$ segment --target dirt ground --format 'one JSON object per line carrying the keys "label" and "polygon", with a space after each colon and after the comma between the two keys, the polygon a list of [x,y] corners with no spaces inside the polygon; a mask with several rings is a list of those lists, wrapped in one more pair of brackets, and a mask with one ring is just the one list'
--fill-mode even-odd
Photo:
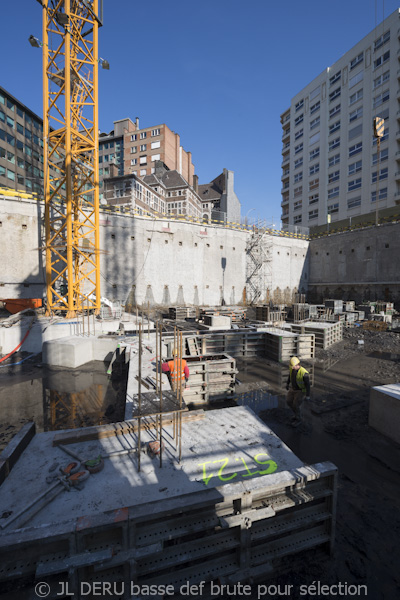
{"label": "dirt ground", "polygon": [[[367,585],[367,597],[376,600],[397,600],[400,596],[399,544],[400,536],[400,446],[368,426],[368,405],[371,386],[400,382],[400,334],[391,332],[370,332],[357,328],[344,330],[344,340],[325,351],[317,351],[317,358],[305,365],[312,375],[313,383],[311,402],[304,406],[303,424],[295,428],[290,423],[291,414],[285,403],[284,382],[287,376],[287,367],[262,358],[238,362],[240,383],[237,387],[237,400],[241,403],[248,403],[301,460],[309,464],[330,460],[337,466],[339,471],[339,481],[335,551],[332,558],[314,551],[304,553],[294,561],[290,559],[286,564],[287,570],[280,577],[266,581],[269,591],[263,598],[349,598],[364,598],[365,594],[317,594],[312,587],[306,594],[302,585]],[[39,379],[38,357],[7,373],[7,368],[0,375],[0,386],[4,392],[5,381]],[[4,445],[27,419],[4,423],[0,428],[0,446]],[[215,598],[258,598],[257,591],[249,595],[219,595]]]}

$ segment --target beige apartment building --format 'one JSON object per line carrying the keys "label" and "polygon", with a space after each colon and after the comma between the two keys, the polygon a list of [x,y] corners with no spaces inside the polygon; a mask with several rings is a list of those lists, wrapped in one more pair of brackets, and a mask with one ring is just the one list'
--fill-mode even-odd
{"label": "beige apartment building", "polygon": [[[376,28],[292,98],[290,107],[281,116],[282,132],[282,227],[296,226],[309,227],[330,223],[376,213],[378,195],[378,210],[384,214],[400,203],[400,43],[399,39],[400,13],[398,8]],[[384,135],[381,139],[379,158],[377,152],[377,141],[373,134],[374,117],[383,117],[385,121]]]}

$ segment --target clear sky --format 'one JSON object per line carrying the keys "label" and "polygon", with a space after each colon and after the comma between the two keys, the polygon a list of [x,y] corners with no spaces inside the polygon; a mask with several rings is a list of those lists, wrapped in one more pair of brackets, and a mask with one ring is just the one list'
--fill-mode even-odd
{"label": "clear sky", "polygon": [[[400,0],[306,0],[300,1],[241,0],[162,0],[104,0],[104,25],[99,32],[99,51],[110,63],[110,71],[100,70],[99,97],[100,130],[112,131],[114,120],[139,117],[141,128],[164,123],[180,135],[183,148],[190,151],[200,183],[208,183],[226,168],[235,172],[235,190],[242,204],[242,215],[272,221],[279,227],[281,210],[281,113],[289,107],[291,98],[327,67],[337,60],[380,22],[400,6]],[[28,36],[33,34],[41,39],[41,6],[34,0],[3,0],[1,4],[2,32],[0,38],[1,71],[0,84],[38,114],[42,115],[41,51],[28,45]]]}

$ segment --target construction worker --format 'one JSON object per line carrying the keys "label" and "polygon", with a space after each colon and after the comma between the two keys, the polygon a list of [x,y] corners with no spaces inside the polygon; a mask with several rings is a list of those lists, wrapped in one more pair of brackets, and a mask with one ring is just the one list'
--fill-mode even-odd
{"label": "construction worker", "polygon": [[302,420],[301,413],[301,406],[305,397],[308,402],[310,399],[310,380],[308,371],[300,365],[300,360],[294,356],[289,360],[289,375],[287,381],[286,389],[288,390],[287,397],[287,403],[294,413],[293,420],[293,425],[298,426]]}
{"label": "construction worker", "polygon": [[182,382],[182,389],[184,389],[189,378],[189,369],[187,365],[187,361],[183,359],[178,359],[178,350],[174,348],[173,355],[175,357],[171,360],[162,364],[162,371],[169,374],[170,379],[172,387],[175,391],[178,389],[178,383],[180,379]]}

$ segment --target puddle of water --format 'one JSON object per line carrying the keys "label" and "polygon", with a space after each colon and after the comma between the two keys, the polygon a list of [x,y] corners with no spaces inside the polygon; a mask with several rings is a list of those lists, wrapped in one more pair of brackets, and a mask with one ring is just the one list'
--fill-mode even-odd
{"label": "puddle of water", "polygon": [[1,417],[0,436],[0,451],[17,431],[26,421],[35,421],[37,432],[81,427],[123,421],[125,405],[126,381],[124,377],[109,379],[106,372],[106,365],[98,361],[94,361],[77,370],[53,369],[31,365],[27,368],[8,372],[6,376],[2,374],[0,381],[0,413]]}
{"label": "puddle of water", "polygon": [[394,361],[399,361],[400,359],[400,354],[387,352],[383,351],[375,351],[367,355],[370,357]]}
{"label": "puddle of water", "polygon": [[265,411],[274,409],[284,405],[283,399],[265,390],[253,390],[241,393],[234,396],[233,399],[239,405],[249,406],[256,414]]}

